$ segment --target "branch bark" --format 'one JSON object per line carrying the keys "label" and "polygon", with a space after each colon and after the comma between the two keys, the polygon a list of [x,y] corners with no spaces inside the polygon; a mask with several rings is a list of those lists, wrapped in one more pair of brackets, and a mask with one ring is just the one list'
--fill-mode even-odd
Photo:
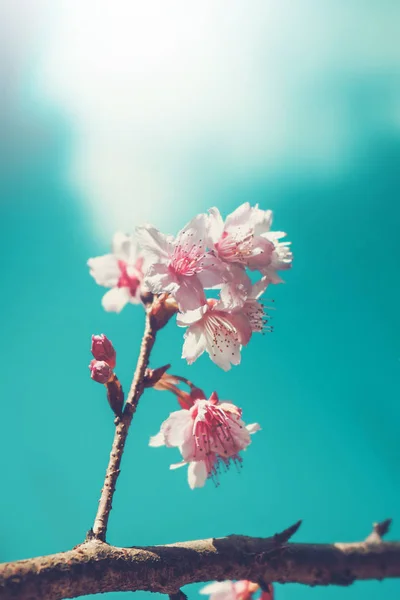
{"label": "branch bark", "polygon": [[400,542],[371,542],[323,544],[303,544],[282,542],[282,536],[278,534],[269,538],[256,538],[234,535],[218,539],[214,538],[162,546],[123,548],[113,547],[97,539],[91,539],[67,552],[0,565],[0,600],[58,600],[103,592],[140,590],[164,593],[174,597],[183,586],[191,583],[230,579],[247,579],[252,581],[287,582],[311,585],[349,585],[356,580],[378,579],[400,577]]}

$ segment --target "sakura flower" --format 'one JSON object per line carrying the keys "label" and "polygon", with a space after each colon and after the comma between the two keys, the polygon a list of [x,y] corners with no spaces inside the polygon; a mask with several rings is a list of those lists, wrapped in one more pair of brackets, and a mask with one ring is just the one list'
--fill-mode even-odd
{"label": "sakura flower", "polygon": [[242,345],[247,345],[252,335],[252,329],[248,317],[242,311],[233,312],[229,310],[220,302],[214,299],[209,299],[205,305],[196,310],[178,314],[177,319],[177,325],[188,328],[184,335],[184,343],[182,353],[182,358],[186,359],[188,364],[192,364],[205,350],[213,362],[226,371],[231,368],[231,364],[238,365],[241,359],[240,351]]}
{"label": "sakura flower", "polygon": [[191,407],[171,413],[167,420],[163,422],[159,433],[150,439],[149,445],[155,447],[164,445],[168,447],[178,447],[182,455],[183,461],[170,467],[174,469],[189,463],[188,474],[188,481],[191,488],[204,486],[207,478],[212,478],[217,484],[219,471],[221,466],[228,468],[231,462],[240,464],[242,460],[238,453],[250,444],[250,434],[254,433],[261,428],[257,423],[246,426],[241,417],[242,411],[232,403],[226,402],[219,402],[217,394],[213,393],[208,401],[204,398],[194,400]]}
{"label": "sakura flower", "polygon": [[207,585],[200,590],[200,594],[210,595],[210,600],[249,600],[251,597],[259,588],[258,584],[252,582],[247,580],[242,580],[235,582],[231,581],[215,582]]}
{"label": "sakura flower", "polygon": [[249,203],[244,203],[228,216],[224,222],[217,207],[209,210],[209,216],[208,229],[210,245],[221,259],[229,263],[237,263],[243,266],[252,269],[266,268],[270,263],[274,247],[273,243],[261,235],[264,229],[268,229],[270,211],[262,211],[257,207],[251,207]]}
{"label": "sakura flower", "polygon": [[266,326],[267,318],[268,318],[265,312],[264,307],[259,301],[260,296],[262,295],[270,282],[267,277],[264,277],[250,287],[251,289],[241,309],[248,319],[253,332],[262,332],[266,330],[272,331],[272,326]]}
{"label": "sakura flower", "polygon": [[287,235],[283,232],[276,232],[270,231],[272,220],[272,212],[259,209],[258,205],[251,207],[249,203],[244,203],[228,216],[224,222],[217,208],[210,209],[208,228],[210,244],[216,254],[224,261],[238,264],[251,270],[260,270],[274,284],[282,281],[275,271],[291,268],[292,255],[288,247],[290,242],[278,242]]}
{"label": "sakura flower", "polygon": [[114,235],[112,242],[112,253],[89,259],[87,263],[90,269],[90,273],[97,283],[102,286],[112,288],[102,297],[102,304],[105,310],[119,313],[128,302],[135,304],[140,303],[140,295],[143,288],[143,257],[139,252],[138,247],[132,236],[119,232]]}
{"label": "sakura flower", "polygon": [[201,213],[191,220],[178,234],[175,239],[170,236],[166,236],[150,225],[138,228],[137,235],[140,244],[152,261],[146,273],[145,282],[153,293],[158,294],[165,292],[170,294],[174,297],[182,311],[193,310],[205,304],[206,300],[203,288],[213,287],[224,282],[225,266],[219,259],[206,249],[207,237],[207,216]]}

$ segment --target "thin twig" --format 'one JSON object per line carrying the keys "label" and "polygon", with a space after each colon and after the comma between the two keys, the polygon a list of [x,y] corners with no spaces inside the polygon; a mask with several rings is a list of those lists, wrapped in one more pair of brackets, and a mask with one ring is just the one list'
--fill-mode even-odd
{"label": "thin twig", "polygon": [[105,542],[108,522],[117,480],[120,472],[120,465],[129,429],[134,414],[136,410],[139,399],[143,392],[144,388],[144,377],[146,369],[148,365],[150,354],[154,344],[157,330],[158,329],[156,321],[152,318],[151,305],[147,309],[146,313],[145,330],[143,336],[138,360],[135,372],[122,417],[115,420],[116,426],[113,444],[102,490],[98,508],[94,523],[93,528],[89,533],[88,538],[95,538]]}

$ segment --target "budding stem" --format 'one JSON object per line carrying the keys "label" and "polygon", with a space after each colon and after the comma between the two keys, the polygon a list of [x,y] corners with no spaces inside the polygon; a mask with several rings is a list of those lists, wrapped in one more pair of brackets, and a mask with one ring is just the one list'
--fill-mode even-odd
{"label": "budding stem", "polygon": [[90,536],[105,542],[108,522],[109,517],[112,506],[112,501],[120,471],[120,465],[130,425],[139,400],[144,390],[144,378],[146,369],[148,365],[151,351],[155,342],[156,332],[161,328],[151,312],[156,301],[146,308],[146,313],[145,328],[141,344],[140,352],[131,386],[122,416],[116,419],[116,428],[109,461],[102,490],[97,513],[92,530]]}

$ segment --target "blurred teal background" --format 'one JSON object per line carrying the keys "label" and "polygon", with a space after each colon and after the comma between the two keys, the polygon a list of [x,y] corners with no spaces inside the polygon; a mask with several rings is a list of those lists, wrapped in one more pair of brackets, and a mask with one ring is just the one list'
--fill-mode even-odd
{"label": "blurred teal background", "polygon": [[[135,3],[78,2],[38,1],[5,4],[5,50],[1,64],[2,100],[0,239],[2,272],[1,314],[0,443],[2,482],[0,500],[0,561],[8,561],[68,549],[83,540],[94,519],[113,434],[113,418],[101,387],[89,380],[90,334],[105,332],[118,350],[118,374],[127,390],[137,356],[143,324],[142,308],[128,306],[121,315],[106,314],[99,303],[103,292],[87,274],[86,258],[107,252],[112,232],[149,220],[173,234],[198,211],[216,204],[225,214],[245,200],[274,210],[276,228],[287,231],[295,254],[294,269],[284,276],[287,283],[270,289],[276,305],[273,335],[254,336],[239,366],[224,374],[204,356],[190,368],[180,359],[182,332],[173,322],[160,334],[151,366],[172,362],[172,371],[242,406],[245,420],[263,425],[244,457],[243,470],[222,475],[220,486],[191,491],[186,482],[186,469],[170,472],[169,465],[180,458],[176,450],[148,448],[148,439],[176,406],[173,396],[149,391],[142,397],[127,446],[109,527],[108,542],[122,546],[163,543],[237,533],[266,537],[302,518],[304,522],[295,539],[306,542],[356,541],[367,537],[373,521],[394,517],[390,539],[400,539],[400,405],[399,162],[400,52],[395,32],[400,13],[397,2],[306,2],[202,3]],[[399,597],[400,582],[359,582],[347,589],[276,585],[276,600],[334,599],[353,600]],[[193,585],[184,590],[195,599],[201,586]]]}

